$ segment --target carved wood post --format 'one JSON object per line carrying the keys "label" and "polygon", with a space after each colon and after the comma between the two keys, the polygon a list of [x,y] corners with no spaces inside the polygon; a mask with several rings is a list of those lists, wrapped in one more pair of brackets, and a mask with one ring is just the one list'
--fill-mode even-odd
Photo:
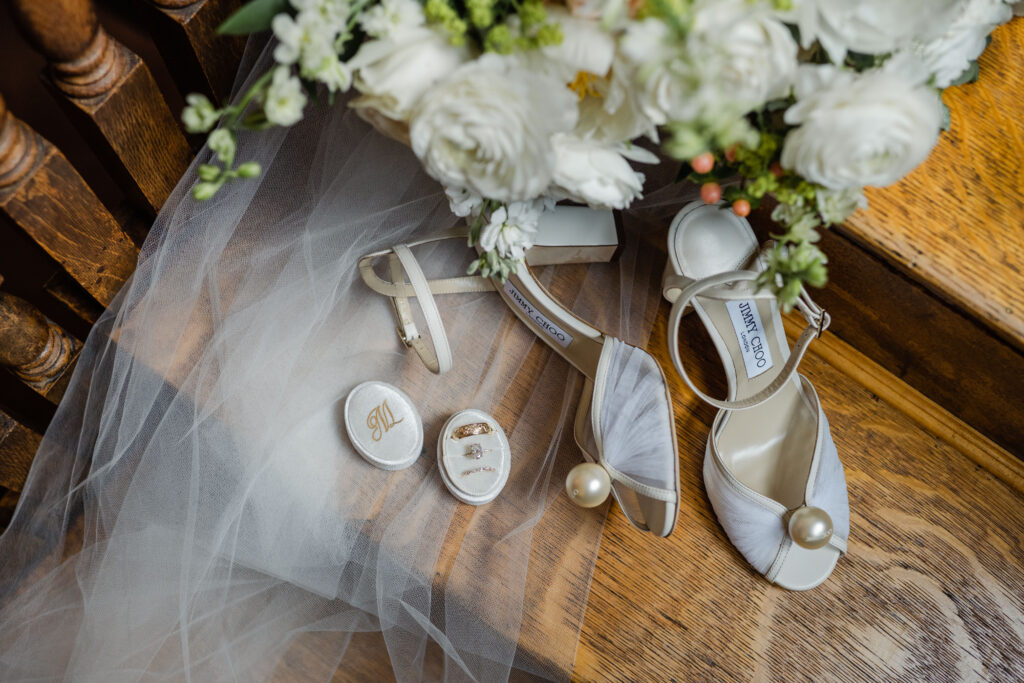
{"label": "carved wood post", "polygon": [[37,309],[27,302],[8,293],[0,291],[0,365],[5,366],[32,389],[54,403],[58,402],[66,387],[82,345],[56,324],[50,321]]}
{"label": "carved wood post", "polygon": [[23,486],[32,462],[42,440],[41,436],[33,430],[19,423],[2,411],[0,411],[0,487],[19,492]]}
{"label": "carved wood post", "polygon": [[33,239],[100,303],[107,305],[134,270],[137,254],[135,247],[114,218],[60,151],[12,114],[0,95],[0,210]]}
{"label": "carved wood post", "polygon": [[216,34],[216,28],[242,4],[241,0],[150,0],[156,8],[151,34],[182,92],[200,91],[212,96],[215,101],[223,103],[229,99],[236,72],[245,47],[245,37],[233,36],[220,36]]}
{"label": "carved wood post", "polygon": [[93,137],[102,142],[98,149],[113,162],[113,169],[126,183],[126,189],[153,212],[160,208],[187,167],[192,155],[177,120],[166,104],[149,70],[136,55],[108,35],[98,21],[91,0],[11,0],[13,11],[28,40],[48,59],[48,76],[71,105],[71,111]]}

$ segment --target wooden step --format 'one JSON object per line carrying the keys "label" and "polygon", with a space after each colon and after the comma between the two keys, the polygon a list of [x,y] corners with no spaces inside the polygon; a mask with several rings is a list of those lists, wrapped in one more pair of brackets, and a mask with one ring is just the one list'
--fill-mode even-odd
{"label": "wooden step", "polygon": [[[1024,48],[1024,18],[1019,18],[998,29],[981,61],[979,82],[947,90],[944,99],[951,111],[952,128],[944,134],[929,159],[900,183],[888,188],[868,190],[870,207],[824,235],[822,245],[830,257],[831,283],[813,296],[833,314],[832,332],[969,424],[1018,455],[1024,454],[1024,431],[1021,427],[1020,406],[1024,401],[1024,235],[1024,85],[1024,66],[1018,58]],[[765,237],[774,228],[762,218],[758,231]]]}
{"label": "wooden step", "polygon": [[[834,336],[827,335],[814,344],[800,368],[817,388],[845,468],[850,493],[851,529],[849,552],[822,586],[801,594],[774,587],[754,572],[729,543],[706,499],[701,472],[705,441],[714,413],[670,374],[678,429],[683,506],[679,527],[669,539],[652,539],[636,532],[615,506],[607,519],[573,675],[577,680],[882,680],[967,679],[1020,680],[1024,675],[1024,591],[1024,465]],[[690,347],[693,364],[712,388],[724,392],[722,380],[714,375],[710,342]],[[655,331],[650,348],[668,373],[673,368],[662,345],[663,327]],[[684,339],[699,338],[698,320],[684,319]],[[978,465],[981,461],[1005,479]]]}

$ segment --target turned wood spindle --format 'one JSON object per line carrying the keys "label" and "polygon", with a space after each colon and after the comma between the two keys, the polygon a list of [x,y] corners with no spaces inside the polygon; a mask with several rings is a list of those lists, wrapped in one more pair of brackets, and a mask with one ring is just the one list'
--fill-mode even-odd
{"label": "turned wood spindle", "polygon": [[11,0],[12,13],[29,42],[47,58],[49,79],[71,106],[70,112],[131,197],[152,212],[159,210],[190,162],[191,153],[176,116],[170,110],[148,68],[139,58],[107,33],[99,22],[91,0]]}
{"label": "turned wood spindle", "polygon": [[99,22],[92,3],[88,0],[49,0],[43,3],[36,0],[12,0],[15,14],[27,38],[48,59],[52,78],[57,87],[69,95],[82,98],[96,96],[107,92],[124,72],[126,65],[124,50],[108,35]]}
{"label": "turned wood spindle", "polygon": [[27,302],[8,293],[0,291],[0,365],[6,366],[32,389],[47,397],[52,387],[68,373],[80,349],[80,344],[53,322],[49,321],[40,311]]}

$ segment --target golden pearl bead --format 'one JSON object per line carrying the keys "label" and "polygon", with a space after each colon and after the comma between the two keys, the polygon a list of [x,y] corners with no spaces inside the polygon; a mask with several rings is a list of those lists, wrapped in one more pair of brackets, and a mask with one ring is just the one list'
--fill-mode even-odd
{"label": "golden pearl bead", "polygon": [[793,512],[789,519],[788,530],[791,537],[796,544],[807,549],[817,549],[827,545],[833,533],[833,523],[827,512],[822,509],[811,506],[803,506]]}
{"label": "golden pearl bead", "polygon": [[611,490],[611,480],[606,470],[598,464],[590,463],[583,463],[574,467],[569,473],[566,480],[566,491],[572,501],[581,507],[590,508],[598,506],[606,500]]}

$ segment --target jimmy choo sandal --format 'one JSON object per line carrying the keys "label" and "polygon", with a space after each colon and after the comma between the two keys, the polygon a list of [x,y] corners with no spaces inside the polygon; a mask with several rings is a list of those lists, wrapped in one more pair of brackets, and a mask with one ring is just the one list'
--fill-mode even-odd
{"label": "jimmy choo sandal", "polygon": [[[809,344],[827,328],[830,317],[803,292],[796,306],[809,322],[791,351],[787,343],[776,296],[755,284],[762,269],[755,237],[747,221],[722,207],[695,202],[681,209],[671,224],[668,240],[669,259],[663,282],[664,295],[673,305],[668,324],[669,352],[680,375],[698,396],[719,408],[708,439],[704,463],[704,478],[708,496],[725,533],[747,561],[770,581],[793,591],[817,587],[830,575],[840,555],[846,552],[849,529],[849,507],[844,472],[814,387],[795,370]],[[707,329],[725,367],[729,392],[726,400],[712,398],[696,387],[682,365],[678,344],[679,322],[688,308],[694,310]]]}
{"label": "jimmy choo sandal", "polygon": [[648,354],[585,323],[557,302],[534,276],[528,264],[521,264],[505,283],[495,280],[495,287],[515,314],[541,339],[584,374],[584,383],[575,421],[575,437],[587,462],[572,469],[566,483],[567,493],[573,501],[587,508],[602,504],[610,492],[634,527],[660,537],[669,536],[677,523],[680,495],[673,411],[665,379],[656,361]]}

